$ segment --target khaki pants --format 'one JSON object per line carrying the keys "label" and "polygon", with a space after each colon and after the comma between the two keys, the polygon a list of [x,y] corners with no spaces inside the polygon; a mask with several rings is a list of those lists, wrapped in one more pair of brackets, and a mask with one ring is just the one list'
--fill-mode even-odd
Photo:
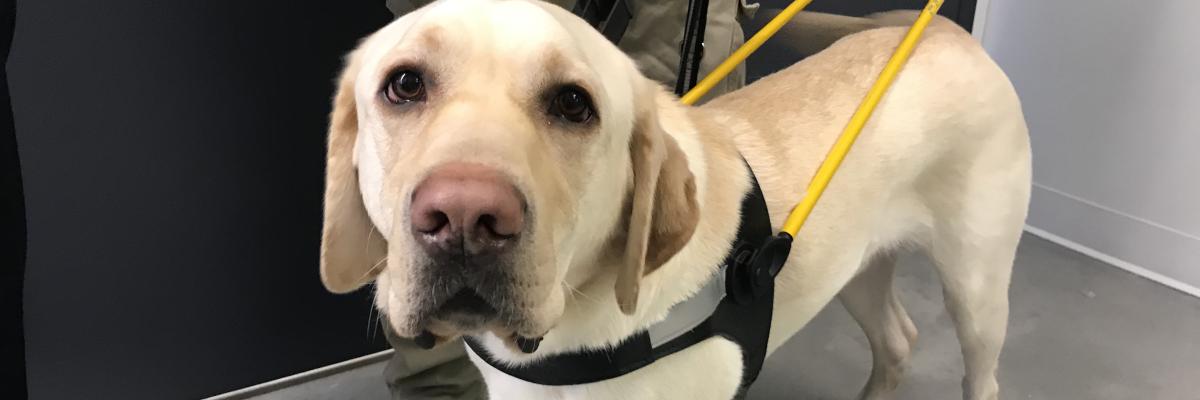
{"label": "khaki pants", "polygon": [[481,375],[465,354],[464,345],[460,342],[444,344],[431,350],[420,348],[412,340],[396,336],[387,323],[383,321],[386,338],[396,351],[384,371],[384,376],[393,398],[397,400],[467,400],[486,399],[486,394]]}
{"label": "khaki pants", "polygon": [[[446,344],[431,350],[421,349],[409,339],[397,337],[384,321],[382,325],[395,352],[383,374],[395,400],[479,400],[487,397],[480,373],[469,360],[461,342]],[[627,0],[633,15],[629,26],[618,46],[636,61],[644,74],[673,89],[676,79],[687,9],[687,0]],[[739,19],[752,17],[758,6],[749,4],[744,0],[709,0],[708,19],[705,32],[705,52],[701,62],[700,78],[708,73],[745,41]],[[714,88],[701,101],[744,87],[744,66],[739,66],[733,73]],[[387,0],[387,6],[398,17],[434,0]],[[567,8],[572,8],[576,0],[552,0],[551,2]]]}

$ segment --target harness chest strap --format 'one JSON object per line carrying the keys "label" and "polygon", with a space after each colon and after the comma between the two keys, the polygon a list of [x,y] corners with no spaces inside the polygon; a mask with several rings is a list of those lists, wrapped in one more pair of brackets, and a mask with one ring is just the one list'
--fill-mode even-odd
{"label": "harness chest strap", "polygon": [[741,203],[741,218],[735,242],[718,271],[695,295],[671,308],[667,318],[627,338],[615,347],[552,355],[528,364],[511,366],[497,359],[474,337],[463,337],[472,352],[496,369],[522,381],[551,386],[574,385],[597,382],[622,376],[707,339],[720,336],[738,344],[742,350],[743,372],[740,388],[743,392],[756,379],[765,359],[772,317],[774,277],[782,266],[791,244],[790,235],[771,236],[772,229],[763,194],[751,171],[752,188]]}

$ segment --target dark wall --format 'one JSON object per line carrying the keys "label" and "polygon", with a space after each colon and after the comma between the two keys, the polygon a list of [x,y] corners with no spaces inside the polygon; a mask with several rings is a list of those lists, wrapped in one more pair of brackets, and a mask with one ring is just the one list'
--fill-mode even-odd
{"label": "dark wall", "polygon": [[13,0],[0,0],[0,313],[6,320],[0,327],[0,398],[22,399],[26,396],[25,388],[24,349],[23,326],[21,325],[25,250],[25,226],[23,192],[10,104],[6,65],[14,26],[15,6]]}
{"label": "dark wall", "polygon": [[317,273],[325,131],[333,82],[343,54],[361,37],[391,19],[383,1],[92,0],[19,0],[17,6],[19,18],[8,70],[24,180],[28,227],[28,250],[24,316],[31,399],[184,399],[217,394],[381,350],[386,344],[370,318],[367,293],[339,297],[324,292]]}

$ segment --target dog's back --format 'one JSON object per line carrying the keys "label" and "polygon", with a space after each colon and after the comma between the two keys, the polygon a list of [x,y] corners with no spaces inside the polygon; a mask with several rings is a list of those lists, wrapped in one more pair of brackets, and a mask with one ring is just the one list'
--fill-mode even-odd
{"label": "dog's back", "polygon": [[[893,249],[914,245],[930,254],[943,279],[948,307],[957,324],[966,362],[965,398],[993,399],[997,391],[994,372],[1005,332],[1009,275],[1027,210],[1030,182],[1030,158],[1027,129],[1016,94],[1008,78],[970,35],[946,19],[934,20],[892,87],[888,91],[796,241],[792,256],[779,279],[778,306],[770,350],[777,348],[838,293],[868,335],[876,361],[866,393],[884,394],[894,387],[917,332],[891,291]],[[914,13],[884,13],[873,20],[882,27],[849,35],[800,63],[707,104],[692,115],[727,129],[763,184],[773,221],[780,224],[803,193],[816,169],[903,36]]]}

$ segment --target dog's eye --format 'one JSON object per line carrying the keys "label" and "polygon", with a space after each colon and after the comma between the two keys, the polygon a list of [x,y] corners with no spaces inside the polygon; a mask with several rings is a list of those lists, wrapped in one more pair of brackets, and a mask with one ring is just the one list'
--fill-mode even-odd
{"label": "dog's eye", "polygon": [[399,104],[415,101],[423,100],[425,92],[424,81],[418,73],[413,71],[401,71],[394,74],[390,77],[385,89],[385,96],[390,103]]}
{"label": "dog's eye", "polygon": [[588,121],[593,117],[594,111],[590,99],[585,92],[578,88],[574,87],[569,87],[561,90],[552,100],[550,112],[554,115],[574,123],[583,123]]}

